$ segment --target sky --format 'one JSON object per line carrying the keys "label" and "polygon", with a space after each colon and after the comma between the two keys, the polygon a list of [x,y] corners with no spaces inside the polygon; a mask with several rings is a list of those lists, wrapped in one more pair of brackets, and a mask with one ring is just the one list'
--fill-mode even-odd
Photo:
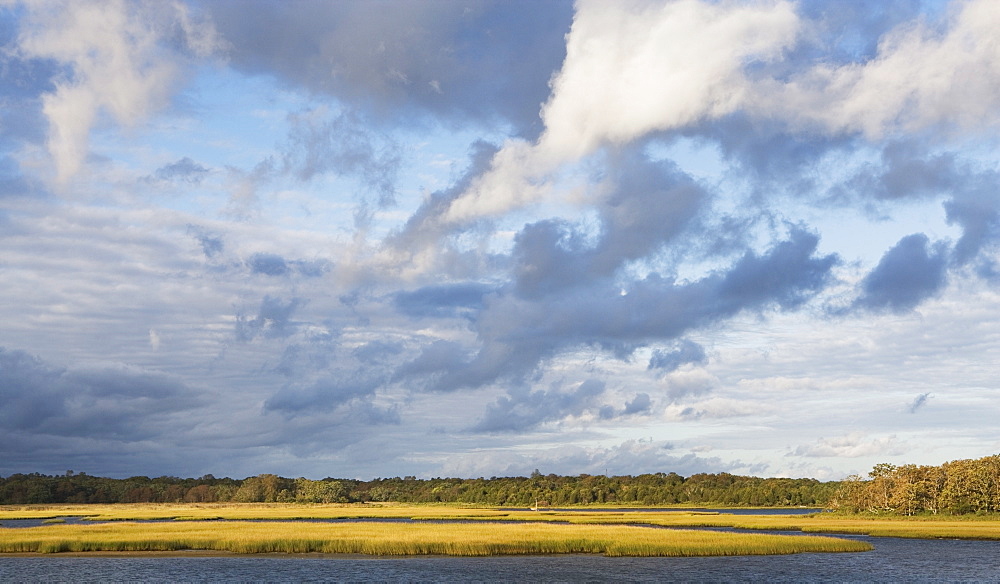
{"label": "sky", "polygon": [[838,480],[882,462],[933,464],[1000,453],[1000,95],[1000,3],[992,0],[850,2],[689,0],[560,1],[0,0],[0,474],[84,472],[102,476],[250,476],[263,473],[306,478],[479,477],[549,474],[727,473]]}

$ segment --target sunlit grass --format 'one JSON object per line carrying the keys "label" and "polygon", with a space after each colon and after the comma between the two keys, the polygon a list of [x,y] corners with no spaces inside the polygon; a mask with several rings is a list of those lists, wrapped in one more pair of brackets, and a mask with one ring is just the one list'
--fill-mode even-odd
{"label": "sunlit grass", "polygon": [[273,553],[320,553],[386,555],[443,555],[468,556],[587,553],[614,556],[701,556],[783,554],[807,552],[856,552],[872,549],[867,543],[828,537],[755,534],[663,529],[622,525],[580,525],[544,523],[385,523],[353,522],[348,523],[256,522],[231,521],[210,523],[196,521],[152,523],[117,522],[106,524],[58,525],[0,530],[0,551],[5,553],[118,552],[205,550],[246,554]]}
{"label": "sunlit grass", "polygon": [[800,531],[808,533],[855,534],[882,537],[894,537],[932,539],[967,539],[1000,540],[1000,518],[956,519],[948,517],[929,518],[925,517],[914,518],[906,517],[878,518],[858,516],[854,517],[822,514],[798,516],[762,515],[688,515],[677,513],[645,512],[633,512],[614,517],[597,514],[591,515],[581,513],[579,518],[569,517],[570,521],[596,522],[604,524],[615,523],[641,523],[671,527],[727,527],[760,530],[783,531]]}
{"label": "sunlit grass", "polygon": [[[693,527],[728,527],[770,531],[800,531],[808,533],[853,534],[933,539],[938,538],[1000,540],[1000,518],[892,517],[847,516],[825,513],[810,515],[734,515],[663,510],[647,511],[590,511],[583,509],[556,511],[505,510],[445,505],[359,504],[260,504],[201,503],[197,504],[150,504],[11,506],[0,508],[0,520],[22,518],[46,519],[75,516],[98,521],[169,520],[173,523],[201,523],[213,533],[226,528],[227,522],[246,520],[289,521],[307,519],[363,520],[368,519],[409,519],[434,528],[434,521],[491,521],[462,527],[478,532],[489,532],[499,529],[498,523],[521,523],[608,527],[626,524],[650,525],[676,528]],[[414,528],[406,524],[396,523],[384,528],[395,531]],[[140,526],[148,532],[161,531],[162,525],[158,523]],[[274,523],[266,523],[263,529],[274,529]],[[334,529],[330,523],[318,528]],[[447,529],[457,529],[456,524],[450,524]],[[748,534],[757,538],[767,534]]]}

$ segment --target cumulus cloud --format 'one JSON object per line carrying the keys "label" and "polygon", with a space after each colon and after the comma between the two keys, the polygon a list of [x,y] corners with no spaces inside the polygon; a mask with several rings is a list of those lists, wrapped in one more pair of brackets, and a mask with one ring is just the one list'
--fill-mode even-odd
{"label": "cumulus cloud", "polygon": [[604,382],[594,379],[590,379],[581,383],[571,390],[565,392],[559,388],[531,391],[524,389],[513,389],[505,396],[501,396],[492,404],[488,405],[483,417],[471,430],[479,432],[511,432],[528,430],[548,421],[558,420],[569,415],[578,415],[594,404],[594,400],[604,393],[606,386]]}
{"label": "cumulus cloud", "polygon": [[667,351],[658,348],[652,352],[647,369],[656,369],[662,374],[670,373],[687,364],[704,364],[707,360],[707,356],[702,346],[688,339],[681,339],[673,350]]}
{"label": "cumulus cloud", "polygon": [[[775,122],[783,134],[861,135],[871,140],[941,127],[947,132],[974,133],[999,122],[992,98],[1000,86],[1000,54],[992,40],[992,29],[1000,20],[1000,9],[988,0],[960,3],[939,30],[915,20],[901,23],[881,39],[875,55],[860,63],[810,65],[789,76],[781,66],[753,68],[756,63],[779,64],[811,28],[788,2],[773,2],[748,6],[688,0],[663,4],[647,2],[624,3],[580,2],[567,43],[567,59],[553,81],[553,92],[541,110],[545,129],[537,142],[511,141],[498,153],[489,172],[478,179],[464,195],[452,203],[447,216],[453,222],[494,215],[535,201],[549,191],[542,187],[548,176],[563,164],[585,156],[603,145],[624,145],[657,131],[683,129],[699,122],[720,120],[731,114],[747,115],[750,123],[764,127]],[[930,169],[889,169],[882,177],[882,196],[898,196],[901,189],[924,186]],[[948,164],[947,155],[931,164]]]}
{"label": "cumulus cloud", "polygon": [[447,390],[485,385],[501,379],[520,380],[536,369],[541,361],[567,349],[591,345],[623,355],[629,355],[638,344],[659,340],[671,340],[696,327],[734,316],[744,310],[762,310],[772,306],[794,309],[822,288],[837,260],[834,256],[813,257],[818,242],[815,236],[796,229],[788,239],[776,245],[764,255],[748,252],[731,266],[693,282],[679,283],[654,274],[633,283],[625,296],[613,282],[604,281],[569,292],[554,294],[535,299],[506,294],[492,298],[473,323],[482,347],[466,362],[458,346],[448,350],[448,359],[438,359],[437,388]]}
{"label": "cumulus cloud", "polygon": [[284,258],[276,254],[258,253],[250,257],[248,263],[252,273],[273,276],[281,276],[285,275],[289,272],[289,268]]}
{"label": "cumulus cloud", "polygon": [[380,117],[411,124],[428,114],[445,120],[494,121],[502,119],[529,133],[537,118],[538,106],[548,94],[547,81],[564,57],[565,47],[562,38],[572,19],[572,3],[566,0],[542,3],[480,0],[462,3],[434,0],[393,6],[388,10],[382,3],[309,1],[294,10],[268,0],[253,0],[248,3],[212,2],[208,5],[221,32],[232,44],[232,64],[250,73],[266,72],[313,91],[329,94]]}
{"label": "cumulus cloud", "polygon": [[592,284],[610,277],[629,262],[650,256],[690,228],[710,195],[690,177],[671,165],[651,161],[635,150],[624,153],[609,165],[606,181],[607,193],[597,205],[600,234],[596,239],[580,232],[569,221],[552,219],[526,225],[516,236],[513,254],[517,290],[521,296],[530,298],[559,292],[564,289]]}
{"label": "cumulus cloud", "polygon": [[661,4],[649,2],[612,3],[592,1],[578,3],[573,25],[567,39],[567,56],[560,71],[552,80],[552,93],[541,112],[545,130],[536,144],[511,140],[497,153],[489,172],[477,179],[463,196],[450,204],[447,219],[462,222],[478,216],[492,216],[533,201],[548,192],[538,185],[563,164],[584,157],[605,144],[624,145],[655,131],[679,128],[698,121],[727,114],[739,107],[747,83],[744,68],[749,62],[776,58],[795,38],[799,22],[790,3],[782,2],[750,6],[714,4],[690,0]]}
{"label": "cumulus cloud", "polygon": [[220,48],[214,29],[209,22],[197,18],[182,3],[131,2],[104,1],[96,2],[53,1],[25,3],[26,16],[18,38],[17,49],[26,57],[53,60],[65,66],[66,74],[55,78],[53,90],[43,97],[43,111],[49,123],[48,148],[55,162],[57,180],[65,181],[78,171],[87,155],[90,131],[104,113],[120,124],[132,126],[166,104],[177,82],[186,55],[205,56]]}
{"label": "cumulus cloud", "polygon": [[930,154],[921,151],[921,147],[917,143],[895,141],[890,143],[883,149],[878,163],[869,163],[843,186],[844,188],[865,198],[886,199],[900,199],[914,197],[939,196],[950,192],[957,186],[961,185],[963,173],[957,166],[954,153]]}
{"label": "cumulus cloud", "polygon": [[297,309],[305,304],[305,300],[298,298],[292,298],[286,302],[278,297],[265,296],[262,300],[256,315],[251,317],[238,313],[236,320],[236,338],[241,341],[249,341],[259,338],[281,338],[290,336],[295,331],[296,323],[291,319]]}
{"label": "cumulus cloud", "polygon": [[787,80],[772,80],[759,85],[748,108],[767,116],[779,116],[796,128],[862,134],[871,139],[907,132],[919,131],[940,126],[967,132],[994,125],[1000,120],[992,97],[1000,88],[1000,51],[994,41],[993,31],[1000,22],[1000,7],[990,0],[978,0],[952,4],[943,27],[934,27],[918,20],[902,23],[881,37],[876,56],[862,63],[819,64]]}
{"label": "cumulus cloud", "polygon": [[688,0],[666,3],[640,2],[612,3],[590,0],[579,3],[567,44],[567,58],[552,84],[552,96],[541,111],[546,128],[538,149],[562,160],[580,157],[605,143],[625,144],[652,131],[679,128],[698,121],[728,114],[740,106],[748,81],[745,70],[750,63],[775,59],[795,40],[800,24],[792,3],[780,1],[754,4],[718,4]]}
{"label": "cumulus cloud", "polygon": [[956,263],[963,265],[975,260],[984,251],[995,247],[1000,238],[1000,193],[996,187],[1000,182],[1000,176],[995,172],[986,172],[972,175],[966,188],[960,190],[949,200],[944,203],[948,222],[960,225],[963,230],[962,236],[954,246],[953,255]]}
{"label": "cumulus cloud", "polygon": [[889,310],[895,312],[902,312],[912,309],[926,298],[938,292],[946,281],[947,257],[945,246],[941,245],[929,246],[929,241],[925,234],[914,234],[901,239],[893,248],[886,252],[878,264],[865,279],[862,284],[863,294],[855,303],[856,307],[872,310]]}

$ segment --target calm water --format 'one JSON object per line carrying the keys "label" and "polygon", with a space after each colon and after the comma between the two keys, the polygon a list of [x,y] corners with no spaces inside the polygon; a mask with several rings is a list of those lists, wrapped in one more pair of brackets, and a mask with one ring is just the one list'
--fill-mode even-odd
{"label": "calm water", "polygon": [[[580,507],[556,508],[543,508],[543,512],[660,512],[664,511],[681,512],[706,512],[723,514],[746,515],[801,515],[822,512],[823,508],[764,508],[742,509],[696,507],[686,508],[643,508],[621,507]],[[525,511],[523,507],[499,508],[503,511]]]}
{"label": "calm water", "polygon": [[710,558],[610,558],[580,555],[568,556],[468,558],[429,557],[386,559],[378,558],[314,558],[288,557],[160,558],[0,557],[0,582],[326,582],[330,581],[441,582],[755,582],[1000,582],[1000,542],[937,540],[913,540],[859,537],[875,543],[873,552],[846,554],[801,554],[786,556]]}

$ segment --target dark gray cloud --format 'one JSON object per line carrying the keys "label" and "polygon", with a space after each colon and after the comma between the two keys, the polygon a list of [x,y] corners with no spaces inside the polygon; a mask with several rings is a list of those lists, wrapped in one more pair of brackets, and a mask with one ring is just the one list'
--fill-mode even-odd
{"label": "dark gray cloud", "polygon": [[956,263],[963,265],[977,258],[982,250],[1000,242],[1000,174],[993,172],[984,172],[970,176],[964,189],[955,194],[953,198],[945,203],[946,216],[949,223],[961,225],[964,233],[955,245],[953,255]]}
{"label": "dark gray cloud", "polygon": [[[0,348],[0,421],[0,426],[9,432],[20,433],[25,436],[57,436],[66,438],[105,439],[126,442],[140,441],[159,435],[171,415],[198,408],[202,403],[193,390],[176,378],[160,373],[129,366],[118,365],[70,369],[53,366],[25,352]],[[0,445],[0,453],[8,449]]]}
{"label": "dark gray cloud", "polygon": [[147,181],[180,182],[191,184],[196,184],[202,181],[211,171],[188,157],[184,157],[176,162],[166,165],[156,170],[151,176],[147,177]]}
{"label": "dark gray cloud", "polygon": [[625,415],[632,415],[647,412],[650,408],[652,403],[649,395],[645,393],[637,393],[631,402],[626,402],[624,412]]}
{"label": "dark gray cloud", "polygon": [[264,402],[264,412],[278,412],[288,416],[329,411],[353,401],[369,399],[384,381],[380,378],[354,375],[349,372],[335,372],[311,383],[290,385],[283,388]]}
{"label": "dark gray cloud", "polygon": [[777,193],[786,192],[793,195],[817,191],[819,165],[825,156],[841,153],[851,153],[858,145],[858,140],[852,137],[791,133],[784,124],[755,119],[739,112],[733,114],[701,125],[684,133],[687,137],[716,146],[723,159],[739,170],[741,175],[753,179],[750,187],[758,197],[765,200]]}
{"label": "dark gray cloud", "polygon": [[397,292],[394,296],[394,303],[397,309],[402,313],[412,317],[453,317],[461,315],[471,315],[484,307],[484,297],[497,289],[493,286],[472,282],[427,286],[416,290]]}
{"label": "dark gray cloud", "polygon": [[681,339],[675,346],[673,350],[667,351],[660,349],[654,350],[650,358],[647,369],[656,369],[663,375],[674,371],[686,364],[703,364],[707,362],[707,356],[702,346],[688,339]]}
{"label": "dark gray cloud", "polygon": [[236,338],[242,341],[249,341],[259,337],[268,338],[281,338],[289,336],[295,331],[296,324],[291,318],[297,309],[305,304],[305,300],[298,298],[292,298],[286,302],[278,297],[265,296],[255,316],[249,317],[243,314],[238,314],[236,320]]}
{"label": "dark gray cloud", "polygon": [[598,411],[598,416],[603,420],[610,420],[624,416],[631,416],[648,412],[652,406],[652,401],[649,395],[645,393],[637,393],[631,401],[626,402],[623,409],[619,410],[611,405],[602,405]]}
{"label": "dark gray cloud", "polygon": [[273,276],[282,276],[287,275],[290,271],[289,267],[284,258],[276,254],[258,253],[250,257],[248,264],[252,273]]}
{"label": "dark gray cloud", "polygon": [[464,387],[476,387],[503,379],[523,380],[544,360],[565,349],[590,345],[626,354],[641,343],[673,340],[690,330],[733,316],[744,310],[762,310],[774,306],[786,309],[795,309],[824,287],[837,260],[833,255],[814,257],[818,237],[796,228],[787,240],[774,245],[764,256],[749,251],[726,270],[721,270],[696,281],[679,283],[655,274],[633,283],[624,295],[615,282],[605,281],[562,294],[554,294],[541,298],[526,298],[510,293],[494,296],[473,322],[481,347],[470,360],[462,361],[468,350],[455,344],[439,345],[429,350],[433,358],[423,356],[398,372],[396,376],[436,373],[432,389],[449,391]]}
{"label": "dark gray cloud", "polygon": [[477,1],[459,3],[443,0],[415,2],[363,1],[329,2],[314,0],[290,4],[273,0],[254,0],[237,4],[218,0],[207,4],[216,26],[231,46],[231,65],[253,74],[268,74],[308,90],[331,94],[358,109],[399,122],[419,121],[419,114],[432,114],[448,124],[461,119],[489,122],[505,120],[524,130],[539,129],[538,110],[549,94],[548,81],[565,56],[563,33],[568,32],[572,17],[571,2]]}
{"label": "dark gray cloud", "polygon": [[187,230],[199,243],[206,258],[212,259],[224,251],[224,241],[222,236],[213,233],[197,225],[188,225]]}
{"label": "dark gray cloud", "polygon": [[886,310],[896,312],[904,312],[915,308],[919,303],[938,292],[946,284],[947,257],[946,248],[943,244],[931,245],[926,235],[918,233],[904,237],[893,248],[886,252],[878,264],[866,277],[862,283],[862,294],[854,303],[854,307],[877,311]]}
{"label": "dark gray cloud", "polygon": [[627,262],[649,256],[688,228],[707,199],[709,194],[671,162],[653,162],[644,157],[639,149],[630,149],[614,159],[608,178],[614,182],[615,188],[598,206],[601,231],[596,241],[590,234],[578,232],[571,223],[553,218],[528,225],[516,236],[513,254],[516,285],[519,294],[524,297],[535,298],[610,277]]}
{"label": "dark gray cloud", "polygon": [[932,196],[946,194],[962,183],[964,174],[956,165],[955,155],[949,152],[933,155],[927,154],[921,144],[911,141],[890,143],[883,148],[879,163],[869,163],[857,174],[846,182],[842,188],[861,198],[892,199]]}
{"label": "dark gray cloud", "polygon": [[248,259],[247,264],[250,269],[251,273],[277,277],[290,275],[294,273],[307,277],[319,277],[328,271],[330,263],[324,260],[288,260],[278,254],[264,253],[255,253]]}
{"label": "dark gray cloud", "polygon": [[483,417],[471,430],[478,432],[516,432],[531,429],[547,421],[557,420],[569,415],[578,415],[594,404],[594,401],[604,393],[606,387],[604,382],[592,378],[581,383],[571,390],[562,391],[558,388],[532,391],[526,388],[512,389],[507,396],[501,396],[493,403],[488,405]]}
{"label": "dark gray cloud", "polygon": [[925,405],[932,394],[928,392],[920,394],[908,405],[907,409],[910,414],[915,413]]}
{"label": "dark gray cloud", "polygon": [[440,384],[440,378],[452,371],[460,371],[466,369],[470,351],[462,344],[454,341],[438,340],[423,347],[419,355],[415,358],[400,365],[396,370],[393,377],[394,380],[400,380],[412,377],[424,377],[428,376],[435,381],[430,385],[430,389],[449,390],[456,389],[462,385],[454,382],[444,385]]}

